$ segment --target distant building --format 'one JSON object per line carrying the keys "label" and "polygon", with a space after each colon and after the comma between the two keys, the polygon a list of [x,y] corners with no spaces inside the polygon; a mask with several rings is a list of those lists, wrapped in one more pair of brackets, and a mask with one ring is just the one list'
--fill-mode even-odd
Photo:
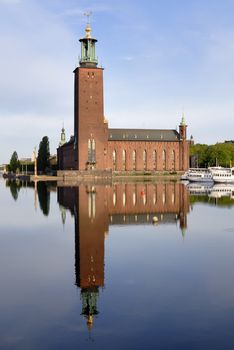
{"label": "distant building", "polygon": [[32,163],[33,159],[32,161],[32,158],[21,158],[19,159],[20,163]]}
{"label": "distant building", "polygon": [[74,118],[74,137],[59,147],[57,151],[58,157],[58,169],[62,171],[66,171],[65,175],[69,176],[69,170],[73,170],[71,174],[75,175],[74,170],[81,171],[90,170],[122,172],[163,171],[184,171],[188,169],[189,165],[189,145],[190,141],[186,139],[187,126],[183,117],[179,126],[179,131],[172,129],[114,129],[108,128],[108,123],[104,115],[103,86],[103,68],[99,68],[97,59],[95,53],[95,47],[97,40],[91,36],[91,29],[88,23],[86,30],[86,34],[84,38],[80,39],[81,45],[81,53],[80,66],[76,68],[74,72],[75,85],[74,97],[75,95]]}
{"label": "distant building", "polygon": [[59,143],[59,147],[63,146],[66,142],[66,138],[64,126],[63,125],[61,132],[60,142]]}
{"label": "distant building", "polygon": [[6,173],[7,171],[7,165],[5,164],[1,164],[0,167],[0,173]]}
{"label": "distant building", "polygon": [[234,140],[225,140],[224,142],[226,143],[233,144],[234,144]]}

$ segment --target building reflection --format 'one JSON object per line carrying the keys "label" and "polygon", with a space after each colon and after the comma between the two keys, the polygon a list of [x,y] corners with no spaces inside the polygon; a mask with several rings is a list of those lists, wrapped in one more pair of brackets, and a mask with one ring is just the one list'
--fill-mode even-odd
{"label": "building reflection", "polygon": [[189,210],[189,199],[188,192],[184,185],[177,183],[170,183],[166,184],[123,184],[111,186],[107,185],[81,185],[77,187],[62,186],[58,185],[58,200],[60,207],[62,219],[64,224],[66,216],[63,208],[69,209],[75,219],[75,271],[76,285],[80,288],[80,292],[82,303],[82,309],[81,313],[86,319],[88,328],[91,329],[94,321],[94,316],[98,314],[98,303],[99,291],[104,285],[104,241],[109,229],[109,225],[155,224],[176,224],[178,221],[183,234],[187,226],[187,214]]}

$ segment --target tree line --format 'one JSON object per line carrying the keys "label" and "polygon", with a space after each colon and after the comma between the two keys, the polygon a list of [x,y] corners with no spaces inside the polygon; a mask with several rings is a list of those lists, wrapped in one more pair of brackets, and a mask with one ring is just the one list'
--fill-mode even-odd
{"label": "tree line", "polygon": [[[37,157],[37,168],[39,172],[45,173],[50,170],[50,155],[49,138],[45,135],[40,142]],[[10,161],[7,167],[9,172],[15,173],[22,172],[26,165],[24,162],[20,162],[18,155],[16,151],[14,151],[10,159]],[[33,172],[34,170],[34,163],[33,161],[29,163],[27,163],[27,170]]]}
{"label": "tree line", "polygon": [[234,166],[234,143],[217,143],[213,145],[199,144],[190,145],[190,163],[191,167],[202,167],[217,166],[217,165],[225,167]]}

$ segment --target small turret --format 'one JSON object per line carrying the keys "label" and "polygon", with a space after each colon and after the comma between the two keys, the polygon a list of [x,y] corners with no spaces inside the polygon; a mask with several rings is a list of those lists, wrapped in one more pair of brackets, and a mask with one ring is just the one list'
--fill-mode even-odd
{"label": "small turret", "polygon": [[66,138],[64,126],[63,126],[61,130],[61,136],[59,144],[59,148],[60,147],[66,143]]}
{"label": "small turret", "polygon": [[185,120],[184,115],[182,115],[181,124],[180,122],[179,129],[180,139],[182,140],[186,140],[187,134],[187,126]]}
{"label": "small turret", "polygon": [[194,139],[192,134],[190,137],[190,145],[194,145]]}

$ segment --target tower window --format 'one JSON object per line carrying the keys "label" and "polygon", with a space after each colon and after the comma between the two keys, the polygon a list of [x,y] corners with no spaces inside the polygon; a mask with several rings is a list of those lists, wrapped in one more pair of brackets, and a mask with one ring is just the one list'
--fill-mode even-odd
{"label": "tower window", "polygon": [[88,142],[88,163],[91,164],[95,164],[96,162],[96,144],[94,139],[89,139]]}

